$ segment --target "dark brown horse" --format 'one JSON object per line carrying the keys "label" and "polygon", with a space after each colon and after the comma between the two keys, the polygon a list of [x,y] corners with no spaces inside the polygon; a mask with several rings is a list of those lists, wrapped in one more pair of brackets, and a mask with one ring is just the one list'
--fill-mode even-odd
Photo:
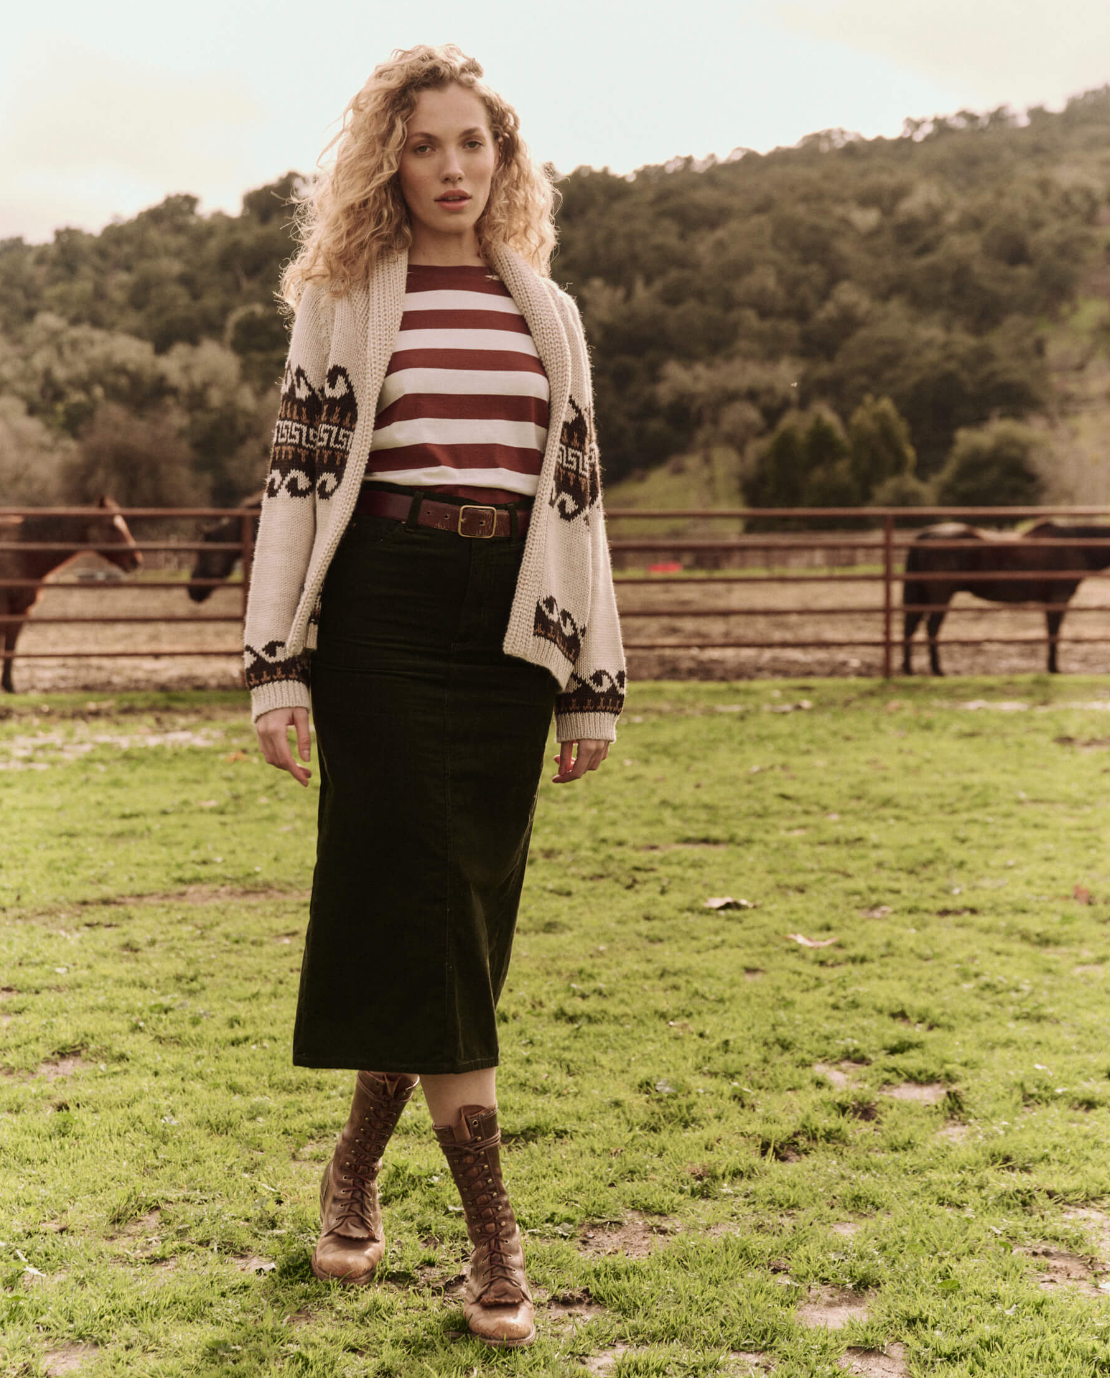
{"label": "dark brown horse", "polygon": [[[241,557],[242,529],[242,518],[234,514],[204,529],[201,536],[204,542],[219,545],[235,543],[240,548],[235,550],[206,549],[199,552],[190,576],[188,591],[190,599],[197,603],[205,601],[213,591],[213,585],[195,582],[201,580],[226,580]],[[243,514],[254,514],[253,535],[257,539],[258,520],[263,494],[261,492],[239,505]]]}
{"label": "dark brown horse", "polygon": [[[42,593],[41,587],[17,587],[13,581],[33,581],[40,582],[51,572],[91,547],[127,573],[140,567],[142,559],[117,503],[108,497],[101,497],[96,509],[79,516],[42,514],[0,517],[0,547],[20,543],[17,548],[0,548],[0,624],[3,634],[3,666],[0,689],[13,693],[12,663],[16,642],[24,624],[21,620],[36,604]],[[63,548],[34,549],[42,543]]]}
{"label": "dark brown horse", "polygon": [[[911,675],[911,638],[925,613],[914,605],[934,605],[928,614],[927,633],[932,674],[941,676],[937,639],[952,595],[963,590],[985,600],[1006,603],[1044,603],[1048,636],[1048,672],[1057,673],[1057,640],[1068,603],[1086,573],[1110,567],[1110,525],[1078,526],[1045,520],[1022,533],[994,533],[956,522],[938,524],[921,531],[907,551],[903,589],[904,619],[903,672]],[[951,576],[933,580],[916,580],[911,576],[926,573]],[[1046,574],[1076,571],[1076,578],[1044,578]],[[938,548],[933,542],[966,542],[958,548]],[[1028,579],[991,577],[1027,573]]]}

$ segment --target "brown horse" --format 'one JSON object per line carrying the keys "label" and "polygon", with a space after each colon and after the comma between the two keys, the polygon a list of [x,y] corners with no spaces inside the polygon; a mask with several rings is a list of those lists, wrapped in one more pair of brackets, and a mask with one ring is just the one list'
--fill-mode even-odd
{"label": "brown horse", "polygon": [[[0,516],[0,622],[3,632],[3,666],[0,689],[13,693],[12,660],[24,618],[42,596],[41,581],[51,572],[91,547],[127,573],[139,567],[143,561],[116,501],[107,496],[100,498],[97,507],[80,516],[49,515]],[[14,587],[14,581],[36,581],[40,587]],[[39,545],[52,545],[54,549],[35,549]],[[16,543],[27,548],[10,548]]]}
{"label": "brown horse", "polygon": [[[191,600],[197,603],[205,601],[214,590],[213,585],[195,581],[204,580],[226,580],[241,557],[242,521],[240,516],[235,515],[223,519],[203,530],[202,541],[215,545],[236,544],[240,548],[233,550],[207,549],[199,552],[190,575],[188,594]],[[256,539],[263,492],[240,504],[240,512],[254,515],[253,534]]]}
{"label": "brown horse", "polygon": [[[1045,520],[1023,533],[994,533],[956,522],[938,524],[921,531],[907,551],[903,589],[904,619],[903,672],[911,675],[911,639],[925,612],[915,605],[932,605],[935,610],[928,612],[927,627],[931,672],[941,676],[937,639],[950,600],[956,592],[965,591],[985,600],[1006,603],[1032,602],[1045,604],[1048,639],[1048,672],[1057,673],[1057,640],[1068,603],[1086,573],[1110,567],[1110,525],[1078,526]],[[1075,579],[1038,578],[1037,575],[1077,571]],[[1000,579],[991,577],[1003,573],[1029,573],[1029,579]],[[925,581],[911,577],[925,572],[952,577]],[[930,542],[967,542],[959,548],[938,548]],[[1079,544],[1096,539],[1104,544]]]}

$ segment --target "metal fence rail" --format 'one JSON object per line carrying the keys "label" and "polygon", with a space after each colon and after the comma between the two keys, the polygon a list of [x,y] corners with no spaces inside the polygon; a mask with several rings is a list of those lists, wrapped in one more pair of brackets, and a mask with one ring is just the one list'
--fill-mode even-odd
{"label": "metal fence rail", "polygon": [[[993,508],[609,509],[611,551],[619,597],[627,589],[655,585],[661,596],[648,606],[622,607],[629,651],[860,647],[882,650],[882,675],[889,677],[903,640],[894,620],[903,611],[929,614],[948,605],[900,599],[905,553],[922,526],[943,520],[979,521],[1009,527],[1026,518],[1110,519],[1110,507]],[[103,541],[18,540],[24,516],[88,520],[101,509],[0,507],[0,635],[17,633],[26,622],[47,625],[235,624],[243,621],[249,589],[256,512],[239,508],[123,508],[122,517],[133,526],[133,549],[162,563],[207,552],[235,553],[243,564],[237,613],[107,611],[105,600],[124,591],[185,589],[180,579],[122,577],[111,581],[67,582],[64,588],[100,594],[88,611],[66,615],[23,609],[23,601],[59,584],[52,577],[28,577],[20,570],[20,556],[57,554],[65,564],[80,554],[106,551]],[[817,585],[851,585],[874,589],[874,601],[851,606],[846,602],[818,609],[822,619],[866,618],[874,625],[865,636],[845,626],[845,635],[822,639],[790,635],[791,623],[816,611],[805,603],[805,588]],[[1,659],[71,659],[238,655],[230,648],[173,646],[73,648],[19,651],[9,643],[0,649]],[[753,587],[799,585],[799,604],[782,608],[722,607],[699,601],[678,607],[673,596],[677,586],[702,592],[743,584]],[[993,582],[1064,582],[1107,577],[1105,572],[1085,569],[1030,571],[982,571]],[[724,628],[692,637],[634,636],[642,624],[677,619],[708,623],[716,617]],[[1045,645],[1063,638],[1046,636],[945,637],[944,645]],[[231,517],[239,519],[239,540],[217,543],[200,539],[202,524]],[[1038,539],[1039,545],[1105,549],[1110,566],[1110,523],[1106,538]],[[785,636],[744,635],[744,617],[780,618]],[[624,535],[629,524],[666,523],[667,534]],[[913,572],[915,584],[951,583],[951,572]],[[1051,610],[1050,602],[1034,601],[997,605],[1000,609]],[[929,540],[933,551],[966,548],[966,539]],[[1110,604],[1070,607],[1069,616],[1110,612]],[[724,521],[739,532],[718,538],[701,533]],[[838,529],[807,529],[813,521],[845,523]],[[192,582],[212,589],[230,581],[201,578]],[[766,523],[793,525],[794,530],[767,532]],[[1083,637],[1084,644],[1110,643],[1110,637]],[[985,603],[975,609],[984,613],[996,605]],[[796,574],[799,560],[809,572]]]}

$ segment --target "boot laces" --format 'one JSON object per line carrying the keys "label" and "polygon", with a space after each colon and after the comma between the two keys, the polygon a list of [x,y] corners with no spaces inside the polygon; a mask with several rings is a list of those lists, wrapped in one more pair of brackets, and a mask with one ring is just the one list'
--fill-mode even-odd
{"label": "boot laces", "polygon": [[[511,1261],[506,1253],[515,1220],[503,1189],[499,1190],[492,1172],[482,1156],[467,1154],[463,1174],[466,1184],[465,1205],[469,1207],[479,1234],[475,1247],[485,1253],[487,1285],[496,1281],[507,1282],[523,1296],[519,1278],[519,1265]],[[486,1199],[482,1200],[482,1188],[487,1188]]]}
{"label": "boot laces", "polygon": [[352,1141],[346,1146],[333,1199],[337,1212],[334,1229],[351,1222],[361,1225],[372,1236],[375,1228],[373,1218],[377,1204],[377,1177],[380,1166],[381,1152],[377,1151],[383,1131],[389,1132],[392,1127],[382,1108],[372,1102],[356,1130]]}

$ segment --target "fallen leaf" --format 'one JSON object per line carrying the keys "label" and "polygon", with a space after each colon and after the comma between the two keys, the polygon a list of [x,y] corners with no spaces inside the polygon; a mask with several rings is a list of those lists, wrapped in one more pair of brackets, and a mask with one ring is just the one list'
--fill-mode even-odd
{"label": "fallen leaf", "polygon": [[1088,905],[1092,903],[1092,897],[1089,889],[1081,885],[1076,884],[1073,889],[1072,898],[1077,902]]}
{"label": "fallen leaf", "polygon": [[759,906],[755,903],[743,898],[737,899],[729,896],[723,897],[711,897],[705,900],[703,906],[714,910],[733,909],[753,909]]}
{"label": "fallen leaf", "polygon": [[225,762],[234,763],[247,761],[251,759],[248,753],[240,750],[229,753],[224,756]]}
{"label": "fallen leaf", "polygon": [[791,933],[784,936],[788,939],[808,948],[822,948],[836,943],[840,940],[836,936],[823,940],[817,940],[811,939],[800,933]]}

